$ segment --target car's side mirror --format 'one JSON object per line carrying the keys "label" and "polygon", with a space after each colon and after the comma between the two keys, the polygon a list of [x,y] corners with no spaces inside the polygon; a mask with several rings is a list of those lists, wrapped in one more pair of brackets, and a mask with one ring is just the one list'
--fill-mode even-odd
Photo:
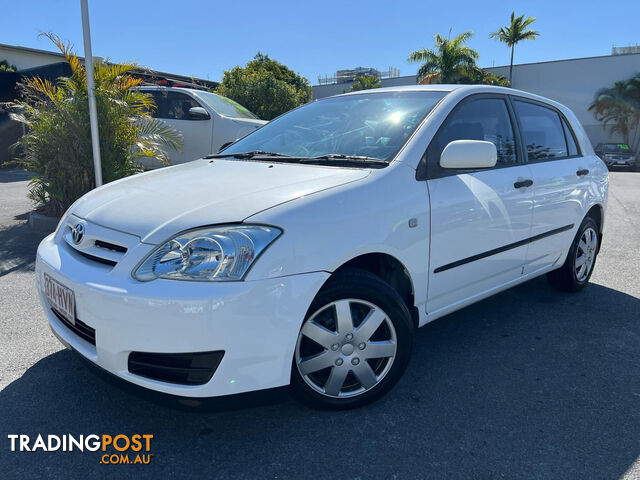
{"label": "car's side mirror", "polygon": [[199,120],[206,120],[210,118],[210,116],[208,112],[202,107],[191,107],[188,112],[189,117],[190,119]]}
{"label": "car's side mirror", "polygon": [[450,169],[465,169],[490,168],[495,166],[497,159],[497,151],[496,147],[492,142],[476,140],[457,140],[448,144],[443,151],[440,158],[440,167]]}

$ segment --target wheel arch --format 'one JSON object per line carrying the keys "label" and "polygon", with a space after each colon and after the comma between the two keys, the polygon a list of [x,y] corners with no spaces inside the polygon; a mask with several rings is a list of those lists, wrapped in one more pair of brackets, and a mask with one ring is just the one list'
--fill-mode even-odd
{"label": "wheel arch", "polygon": [[593,204],[587,212],[585,216],[591,217],[596,223],[598,227],[598,245],[597,249],[599,252],[602,241],[604,222],[604,207],[600,204]]}
{"label": "wheel arch", "polygon": [[358,269],[367,271],[380,278],[394,288],[403,299],[411,314],[416,329],[419,323],[419,313],[415,303],[415,293],[413,280],[409,271],[403,263],[394,256],[387,253],[379,252],[371,252],[356,256],[345,262],[332,271],[332,276],[348,269]]}

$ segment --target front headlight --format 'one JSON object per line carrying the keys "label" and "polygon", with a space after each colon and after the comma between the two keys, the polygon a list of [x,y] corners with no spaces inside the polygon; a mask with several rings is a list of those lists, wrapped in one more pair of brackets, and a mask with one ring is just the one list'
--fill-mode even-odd
{"label": "front headlight", "polygon": [[242,279],[252,264],[262,251],[282,233],[280,229],[271,226],[253,225],[230,225],[226,226],[200,228],[180,233],[155,249],[135,268],[132,274],[135,279],[142,281],[149,281],[158,278],[197,281],[237,281]]}

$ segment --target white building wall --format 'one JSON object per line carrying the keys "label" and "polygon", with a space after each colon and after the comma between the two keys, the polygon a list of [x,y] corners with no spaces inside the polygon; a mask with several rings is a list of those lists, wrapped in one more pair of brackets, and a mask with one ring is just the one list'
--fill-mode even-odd
{"label": "white building wall", "polygon": [[18,71],[41,66],[64,61],[64,58],[59,54],[34,51],[12,47],[8,48],[0,45],[0,60],[5,60],[11,65],[15,65]]}
{"label": "white building wall", "polygon": [[[575,59],[528,64],[514,65],[513,74],[513,87],[552,99],[572,109],[581,122],[594,145],[601,142],[623,140],[615,137],[603,129],[602,124],[595,119],[592,112],[588,110],[595,94],[599,89],[612,86],[616,81],[625,80],[635,74],[640,73],[640,54],[629,54]],[[508,76],[509,66],[486,68],[493,73]]]}
{"label": "white building wall", "polygon": [[[549,98],[563,104],[572,109],[585,128],[593,144],[610,141],[622,141],[604,130],[601,123],[595,120],[592,113],[588,108],[599,89],[612,86],[616,81],[624,80],[640,72],[640,54],[626,54],[535,63],[514,65],[513,87]],[[318,99],[351,91],[351,83],[313,86],[313,98]],[[413,85],[417,83],[414,75],[382,80],[382,86]],[[490,72],[508,77],[509,66],[486,68]]]}

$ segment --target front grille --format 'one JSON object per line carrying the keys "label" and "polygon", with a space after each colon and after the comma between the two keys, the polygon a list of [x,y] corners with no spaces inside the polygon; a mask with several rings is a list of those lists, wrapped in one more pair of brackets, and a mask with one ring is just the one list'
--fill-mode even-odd
{"label": "front grille", "polygon": [[81,338],[91,344],[95,346],[96,345],[95,336],[95,329],[94,329],[78,319],[79,318],[75,318],[75,325],[71,324],[64,316],[54,309],[52,308],[51,310],[61,323]]}
{"label": "front grille", "polygon": [[117,265],[117,262],[107,259],[95,256],[87,253],[80,250],[75,249],[75,253],[76,252],[88,259],[106,265],[113,267],[113,266]]}
{"label": "front grille", "polygon": [[114,251],[114,252],[123,253],[123,254],[127,252],[127,248],[122,246],[101,240],[95,240],[94,244],[95,244],[96,247],[108,249]]}
{"label": "front grille", "polygon": [[[125,256],[132,246],[137,244],[139,239],[133,235],[124,233],[107,228],[82,219],[77,218],[72,215],[66,225],[63,236],[65,243],[71,248],[73,252],[77,253],[92,261],[113,267]],[[74,237],[74,232],[78,226],[84,226],[83,235]]]}
{"label": "front grille", "polygon": [[128,359],[128,368],[131,373],[144,377],[165,382],[186,385],[201,385],[206,383],[211,379],[224,355],[224,351],[212,351],[210,352],[180,353],[159,353],[131,352]]}

